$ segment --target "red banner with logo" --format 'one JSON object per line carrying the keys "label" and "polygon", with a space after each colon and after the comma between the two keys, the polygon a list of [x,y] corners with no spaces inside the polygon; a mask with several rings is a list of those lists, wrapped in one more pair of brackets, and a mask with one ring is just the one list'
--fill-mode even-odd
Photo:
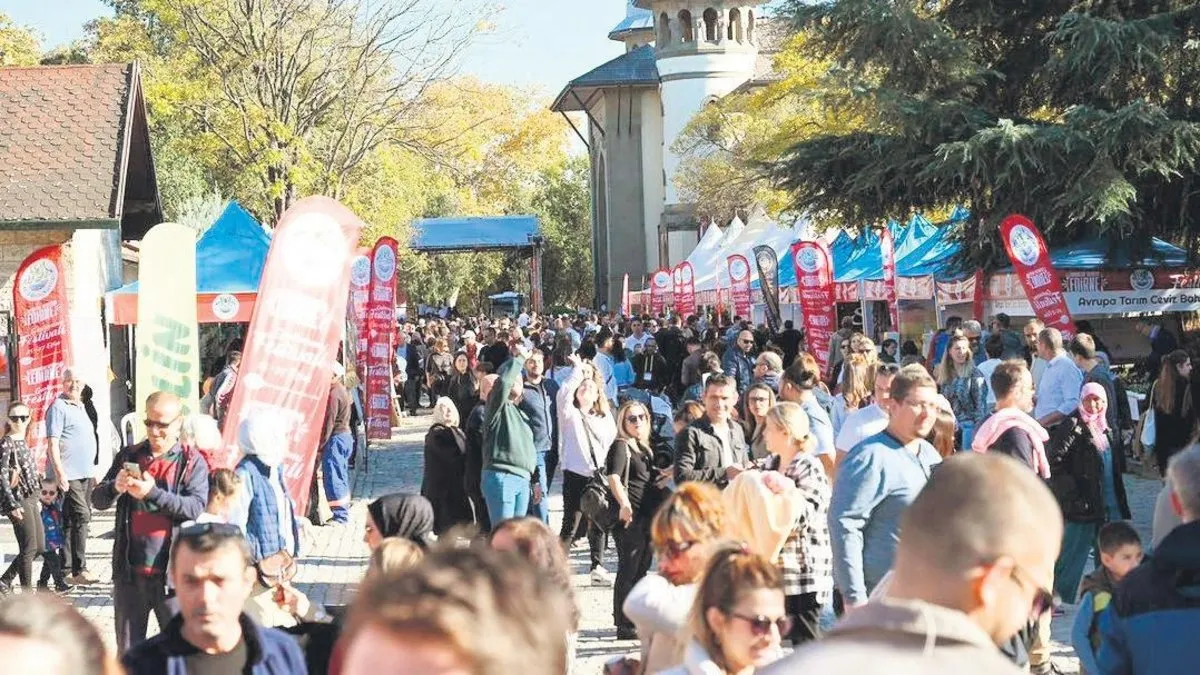
{"label": "red banner with logo", "polygon": [[367,317],[367,308],[370,290],[371,272],[371,251],[361,246],[351,264],[349,303],[351,319],[355,328],[356,336],[355,348],[356,364],[360,381],[366,382],[366,358],[368,346]]}
{"label": "red banner with logo", "polygon": [[1001,223],[1000,231],[1006,250],[1025,291],[1026,296],[1036,315],[1048,327],[1056,328],[1063,332],[1065,339],[1069,339],[1077,333],[1065,300],[1060,279],[1051,263],[1047,246],[1037,226],[1025,216],[1014,214],[1009,216]]}
{"label": "red banner with logo", "polygon": [[626,317],[631,316],[631,300],[629,284],[629,274],[625,273],[623,278],[622,295],[621,316]]}
{"label": "red banner with logo", "polygon": [[259,288],[259,297],[247,335],[239,378],[229,410],[230,423],[224,426],[224,443],[237,456],[238,430],[243,420],[252,415],[273,417],[287,434],[283,474],[298,515],[306,513],[335,359],[343,331],[352,262],[363,222],[340,203],[325,197],[307,197],[287,210],[275,229]]}
{"label": "red banner with logo", "polygon": [[39,471],[44,467],[48,448],[44,419],[48,407],[62,392],[62,371],[71,361],[70,318],[61,246],[55,245],[39,249],[26,258],[17,271],[14,283],[14,316],[16,321],[18,394],[30,409],[31,417],[27,433],[28,446],[33,453]]}
{"label": "red banner with logo", "polygon": [[885,225],[880,237],[885,296],[891,323],[891,331],[900,332],[900,316],[898,304],[898,297],[896,283],[896,269],[894,247],[894,240],[889,226]]}
{"label": "red banner with logo", "polygon": [[666,297],[671,287],[673,276],[670,271],[664,268],[656,271],[652,274],[651,281],[651,290],[650,297],[651,312],[655,317],[662,315],[664,311],[666,302]]}
{"label": "red banner with logo", "polygon": [[696,314],[696,299],[694,283],[694,269],[690,262],[685,261],[677,265],[674,271],[674,276],[676,281],[675,292],[675,309],[679,315],[684,317]]}
{"label": "red banner with logo", "polygon": [[829,250],[820,242],[803,241],[792,244],[793,261],[797,280],[798,297],[805,322],[806,342],[809,353],[815,357],[823,372],[829,369],[828,357],[831,338],[835,328],[836,316],[832,260]]}
{"label": "red banner with logo", "polygon": [[729,273],[733,310],[734,316],[740,316],[744,319],[749,319],[751,314],[751,299],[750,286],[751,268],[748,260],[743,254],[735,254],[727,257],[727,264]]}
{"label": "red banner with logo", "polygon": [[368,398],[365,402],[368,440],[388,440],[391,436],[391,357],[393,349],[393,334],[395,325],[396,281],[398,242],[390,237],[382,237],[373,248],[368,309],[368,336],[366,392]]}

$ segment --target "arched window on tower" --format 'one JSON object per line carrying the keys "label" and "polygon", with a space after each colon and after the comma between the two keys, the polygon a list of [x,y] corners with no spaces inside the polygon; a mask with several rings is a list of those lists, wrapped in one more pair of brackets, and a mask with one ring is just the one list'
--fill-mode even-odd
{"label": "arched window on tower", "polygon": [[693,24],[693,20],[690,11],[686,10],[681,10],[678,15],[678,19],[681,25],[681,41],[684,43],[690,43],[694,41]]}
{"label": "arched window on tower", "polygon": [[659,17],[657,36],[658,48],[664,48],[669,47],[672,39],[669,15],[664,11]]}
{"label": "arched window on tower", "polygon": [[728,29],[727,39],[731,41],[735,41],[739,43],[743,42],[743,26],[742,28],[740,9],[734,8],[729,11]]}
{"label": "arched window on tower", "polygon": [[748,20],[746,34],[746,43],[755,44],[755,22],[756,18],[753,9],[748,10]]}
{"label": "arched window on tower", "polygon": [[703,18],[705,27],[705,37],[706,41],[713,43],[717,42],[719,37],[718,28],[718,14],[716,10],[712,8],[707,8],[703,14]]}

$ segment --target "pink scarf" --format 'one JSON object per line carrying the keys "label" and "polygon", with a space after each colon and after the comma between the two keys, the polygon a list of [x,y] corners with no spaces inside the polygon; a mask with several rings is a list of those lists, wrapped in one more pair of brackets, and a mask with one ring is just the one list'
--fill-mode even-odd
{"label": "pink scarf", "polygon": [[997,411],[983,422],[976,431],[972,444],[972,450],[979,453],[986,453],[995,442],[1008,430],[1014,428],[1022,430],[1029,436],[1034,448],[1034,464],[1032,468],[1044,479],[1050,477],[1050,471],[1044,443],[1049,440],[1049,434],[1037,421],[1027,414],[1015,408],[1004,408]]}
{"label": "pink scarf", "polygon": [[[1090,431],[1093,440],[1098,450],[1105,452],[1109,450],[1109,443],[1107,432],[1109,428],[1106,417],[1107,407],[1107,394],[1103,386],[1095,382],[1091,382],[1084,385],[1081,391],[1079,411],[1082,420]],[[1084,399],[1095,396],[1102,404],[1099,411],[1093,414],[1086,411],[1083,404]]]}

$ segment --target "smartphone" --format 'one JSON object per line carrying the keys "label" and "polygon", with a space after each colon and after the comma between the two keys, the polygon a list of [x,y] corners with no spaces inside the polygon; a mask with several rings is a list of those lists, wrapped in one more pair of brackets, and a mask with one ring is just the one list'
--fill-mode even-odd
{"label": "smartphone", "polygon": [[125,462],[123,465],[124,470],[131,476],[139,480],[142,478],[140,465],[135,462]]}

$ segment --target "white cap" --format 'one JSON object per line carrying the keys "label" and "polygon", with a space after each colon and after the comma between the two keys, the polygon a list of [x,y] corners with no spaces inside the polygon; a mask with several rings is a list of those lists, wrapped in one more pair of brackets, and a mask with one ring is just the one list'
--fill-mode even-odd
{"label": "white cap", "polygon": [[339,377],[344,377],[346,373],[345,367],[341,363],[334,361],[331,366],[334,376]]}

